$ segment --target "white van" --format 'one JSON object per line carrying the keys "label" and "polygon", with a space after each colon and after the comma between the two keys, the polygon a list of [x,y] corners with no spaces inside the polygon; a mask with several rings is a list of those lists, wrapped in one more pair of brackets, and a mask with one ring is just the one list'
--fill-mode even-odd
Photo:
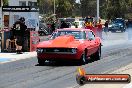
{"label": "white van", "polygon": [[80,28],[84,28],[84,21],[74,21],[74,23],[76,23],[79,29]]}

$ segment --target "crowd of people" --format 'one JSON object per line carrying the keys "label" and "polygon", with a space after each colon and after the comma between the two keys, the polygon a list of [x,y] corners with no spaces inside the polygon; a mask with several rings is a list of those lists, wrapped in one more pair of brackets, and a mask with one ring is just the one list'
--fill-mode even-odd
{"label": "crowd of people", "polygon": [[[96,29],[97,33],[96,33],[101,39],[102,37],[102,35],[103,27],[101,23],[101,20],[98,20],[100,21],[94,24],[91,22],[93,20],[90,20],[90,23],[89,20],[87,17],[84,19],[84,24],[81,24],[85,27],[83,28],[90,29],[92,30],[94,27],[95,25],[97,27],[97,31]],[[51,32],[54,32],[56,28],[57,29],[62,28],[60,29],[66,28],[70,28],[71,26],[66,19],[64,19],[60,21],[61,20],[59,20],[55,22],[51,22],[53,23],[50,25]],[[106,21],[105,26],[105,31],[107,35],[108,27],[108,21]],[[75,22],[74,24],[75,28],[78,28],[78,24]],[[57,27],[55,26],[57,23]],[[72,22],[71,24],[73,24]]]}

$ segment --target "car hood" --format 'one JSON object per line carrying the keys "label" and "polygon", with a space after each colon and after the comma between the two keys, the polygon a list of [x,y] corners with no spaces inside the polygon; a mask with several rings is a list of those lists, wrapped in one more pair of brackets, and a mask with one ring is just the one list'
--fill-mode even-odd
{"label": "car hood", "polygon": [[48,48],[57,47],[61,47],[64,48],[62,47],[67,48],[76,48],[81,44],[83,43],[83,40],[77,40],[73,37],[75,36],[60,36],[56,38],[55,39],[41,42],[37,45],[37,48]]}

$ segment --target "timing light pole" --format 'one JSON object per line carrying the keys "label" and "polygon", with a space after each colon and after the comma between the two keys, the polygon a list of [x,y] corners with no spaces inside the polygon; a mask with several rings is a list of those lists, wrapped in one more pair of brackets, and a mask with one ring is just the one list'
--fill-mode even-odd
{"label": "timing light pole", "polygon": [[97,0],[97,23],[99,20],[99,0]]}
{"label": "timing light pole", "polygon": [[3,0],[0,0],[0,31],[2,29],[3,21],[3,13],[2,12]]}
{"label": "timing light pole", "polygon": [[56,13],[55,10],[56,9],[55,6],[55,0],[54,1],[54,15]]}

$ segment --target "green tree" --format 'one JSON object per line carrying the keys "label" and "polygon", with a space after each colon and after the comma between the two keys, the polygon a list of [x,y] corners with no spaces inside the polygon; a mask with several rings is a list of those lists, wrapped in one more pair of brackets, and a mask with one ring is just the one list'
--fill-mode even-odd
{"label": "green tree", "polygon": [[91,16],[96,16],[96,10],[97,12],[96,7],[96,0],[91,0],[93,1],[89,0],[80,0],[81,4],[82,17]]}
{"label": "green tree", "polygon": [[105,18],[109,19],[113,19],[118,17],[127,18],[126,15],[130,15],[128,14],[132,13],[132,11],[130,11],[130,10],[132,6],[131,7],[132,3],[132,0],[107,0],[102,4],[101,11],[101,16],[103,16]]}
{"label": "green tree", "polygon": [[[75,4],[75,0],[55,0],[56,13],[58,17],[66,17],[71,16],[74,14],[72,12],[74,11],[74,7],[76,3]],[[53,14],[54,8],[54,0],[39,0],[39,6],[41,15],[42,14]]]}
{"label": "green tree", "polygon": [[40,14],[48,14],[52,13],[52,12],[51,8],[52,4],[51,0],[39,0],[38,2],[39,6]]}
{"label": "green tree", "polygon": [[3,5],[6,6],[8,5],[8,0],[3,0]]}
{"label": "green tree", "polygon": [[59,17],[69,17],[73,15],[72,12],[73,14],[75,4],[75,0],[56,0],[56,13],[58,16]]}

